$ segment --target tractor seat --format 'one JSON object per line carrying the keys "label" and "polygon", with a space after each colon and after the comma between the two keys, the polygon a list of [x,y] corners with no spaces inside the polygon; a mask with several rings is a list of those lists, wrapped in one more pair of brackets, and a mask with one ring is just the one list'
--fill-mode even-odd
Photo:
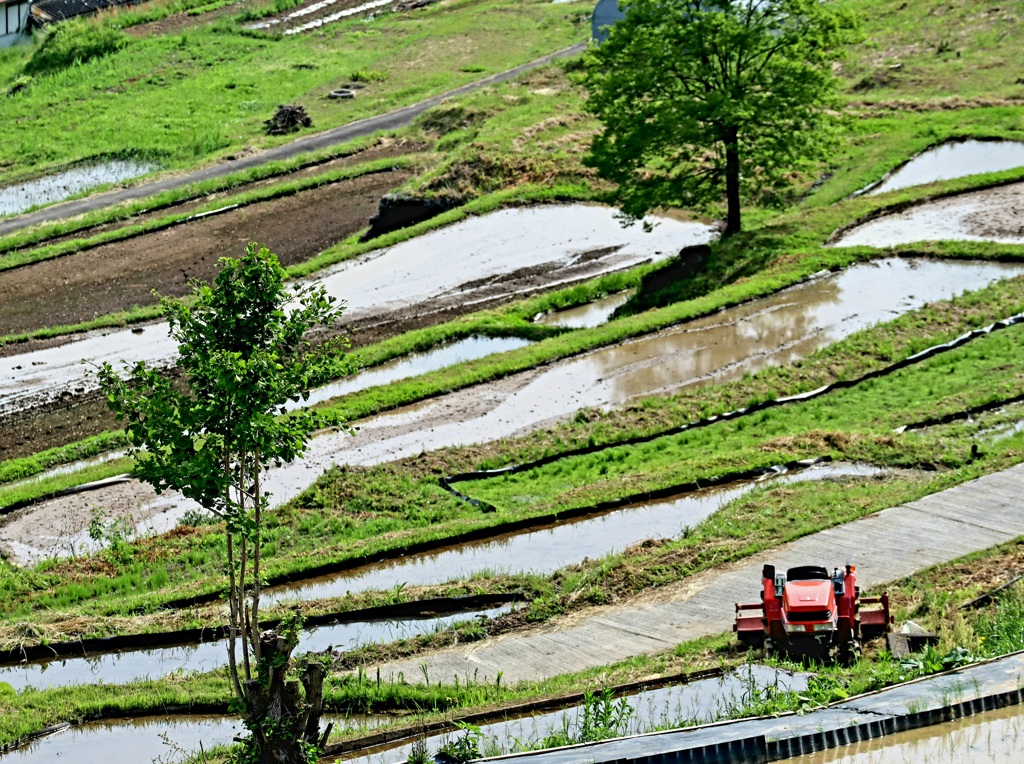
{"label": "tractor seat", "polygon": [[830,576],[826,568],[819,566],[801,566],[792,568],[787,571],[787,581],[820,580],[829,580]]}

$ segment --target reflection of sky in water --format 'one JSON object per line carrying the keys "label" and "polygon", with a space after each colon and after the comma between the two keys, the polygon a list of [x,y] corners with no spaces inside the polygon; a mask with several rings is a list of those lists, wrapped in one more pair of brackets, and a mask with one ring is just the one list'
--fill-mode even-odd
{"label": "reflection of sky in water", "polygon": [[[18,666],[0,668],[0,682],[7,682],[18,690],[28,687],[44,688],[98,683],[115,684],[143,678],[158,678],[177,671],[202,672],[214,670],[227,664],[226,640],[195,645],[120,652],[85,658],[71,658],[45,663],[39,662]],[[507,611],[508,606],[483,611],[397,621],[375,621],[325,626],[302,633],[297,652],[321,652],[329,647],[344,650],[371,643],[390,642],[434,631],[458,621],[471,621],[480,615],[492,617]]]}
{"label": "reflection of sky in water", "polygon": [[614,311],[628,300],[633,292],[619,292],[577,307],[549,313],[536,322],[541,325],[571,328],[590,328],[598,326],[606,322]]}
{"label": "reflection of sky in water", "polygon": [[[544,574],[588,557],[597,558],[648,538],[676,537],[685,528],[695,525],[728,502],[750,490],[759,483],[753,481],[717,489],[685,494],[665,500],[627,507],[595,517],[570,521],[537,531],[520,533],[494,540],[462,545],[428,554],[411,555],[394,561],[269,591],[264,597],[265,601],[311,600],[371,589],[387,590],[399,584],[418,585],[463,579],[485,571],[527,571]],[[797,482],[838,476],[872,474],[873,468],[856,465],[835,464],[819,466],[783,477],[784,482]],[[472,482],[461,487],[473,495]]]}
{"label": "reflection of sky in water", "polygon": [[15,185],[0,188],[0,215],[9,215],[22,212],[32,207],[58,201],[98,186],[134,178],[156,169],[157,165],[125,160],[115,160],[107,162],[86,165]]}
{"label": "reflection of sky in water", "polygon": [[968,140],[947,143],[926,150],[866,192],[871,195],[938,181],[991,172],[1006,170],[1024,165],[1024,143],[1009,141],[988,141]]}
{"label": "reflection of sky in water", "polygon": [[1024,757],[1021,752],[1024,740],[1024,706],[1013,706],[1006,708],[960,719],[955,721],[901,733],[788,760],[794,764],[1007,764],[1021,761]]}
{"label": "reflection of sky in water", "polygon": [[[631,710],[624,734],[637,734],[680,725],[714,720],[744,702],[744,698],[769,688],[801,690],[806,687],[807,674],[795,675],[760,666],[741,668],[737,674],[651,690],[624,697]],[[564,729],[573,730],[579,726],[581,714],[580,706],[479,726],[482,734],[481,750],[490,753],[494,747],[506,753],[518,749],[515,744],[541,740]],[[360,756],[342,756],[329,761],[349,761],[361,764],[396,764],[406,759],[412,746],[404,745],[387,750]],[[460,732],[429,736],[426,741],[429,752],[434,753],[445,741],[460,737]]]}
{"label": "reflection of sky in water", "polygon": [[[407,308],[434,298],[473,300],[477,289],[498,284],[512,271],[527,268],[566,268],[580,264],[581,255],[596,249],[612,249],[604,257],[586,262],[591,273],[624,269],[645,261],[665,259],[677,253],[681,247],[706,242],[713,236],[709,226],[660,218],[651,233],[645,233],[641,224],[622,229],[612,208],[593,205],[544,205],[535,207],[507,209],[468,219],[382,250],[377,250],[329,268],[317,280],[347,305],[345,319],[380,315],[387,311]],[[60,346],[0,358],[0,411],[21,409],[42,397],[55,398],[61,390],[76,388],[95,389],[95,379],[87,377],[88,365],[109,362],[119,366],[121,358],[167,366],[177,353],[163,323],[143,327],[90,333]]]}
{"label": "reflection of sky in water", "polygon": [[[199,753],[201,743],[205,751],[216,745],[225,745],[248,733],[237,718],[215,715],[162,716],[89,722],[38,740],[9,753],[0,755],[2,764],[52,764],[58,762],[69,764],[95,764],[113,756],[128,764],[158,761],[168,763],[183,761],[189,752]],[[334,722],[335,730],[351,727],[374,727],[394,719],[388,716],[345,716],[325,713],[323,723]]]}
{"label": "reflection of sky in water", "polygon": [[236,735],[243,734],[245,730],[237,719],[220,716],[191,716],[113,720],[85,724],[38,740],[18,749],[0,756],[2,764],[52,764],[56,762],[71,764],[95,764],[113,757],[127,764],[139,764],[152,761],[158,757],[167,762],[181,761],[186,757],[182,752],[198,751],[201,742],[207,751],[213,745],[229,744]]}

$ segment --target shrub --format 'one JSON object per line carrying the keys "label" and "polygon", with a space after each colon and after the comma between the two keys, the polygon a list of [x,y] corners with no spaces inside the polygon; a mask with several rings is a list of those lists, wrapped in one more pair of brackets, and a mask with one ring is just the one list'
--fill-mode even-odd
{"label": "shrub", "polygon": [[128,44],[128,37],[121,32],[105,26],[90,24],[80,20],[74,20],[57,25],[55,29],[47,34],[24,67],[24,74],[33,75],[56,72],[74,65],[82,64],[120,50]]}

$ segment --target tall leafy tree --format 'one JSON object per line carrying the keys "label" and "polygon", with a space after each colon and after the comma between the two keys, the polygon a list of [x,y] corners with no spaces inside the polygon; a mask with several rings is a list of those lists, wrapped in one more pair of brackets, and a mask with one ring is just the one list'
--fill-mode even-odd
{"label": "tall leafy tree", "polygon": [[618,201],[625,214],[634,219],[659,206],[679,206],[707,211],[727,200],[726,235],[740,231],[742,196],[778,192],[802,162],[823,156],[834,143],[836,81],[832,67],[856,35],[853,17],[835,4],[818,0],[623,0],[625,18],[612,25],[608,39],[587,54],[583,78],[588,90],[587,107],[601,119],[605,129],[593,139],[588,161],[606,178],[618,184]]}
{"label": "tall leafy tree", "polygon": [[260,601],[262,582],[262,539],[269,497],[260,480],[269,465],[289,462],[302,454],[313,430],[341,423],[312,409],[286,410],[287,404],[308,398],[308,390],[334,377],[346,339],[340,339],[314,346],[308,338],[309,329],[334,323],[342,309],[321,287],[285,288],[285,274],[274,254],[251,243],[240,259],[223,258],[213,286],[195,282],[193,304],[166,297],[160,301],[172,336],[178,343],[180,383],[141,362],[125,367],[126,377],[106,363],[96,373],[113,411],[125,424],[136,476],[152,484],[158,492],[173,488],[199,503],[225,522],[229,622],[228,663],[237,703],[252,734],[246,756],[257,762],[311,762],[327,737],[319,731],[323,668],[314,661],[301,666],[304,694],[287,678],[297,630],[260,630]]}

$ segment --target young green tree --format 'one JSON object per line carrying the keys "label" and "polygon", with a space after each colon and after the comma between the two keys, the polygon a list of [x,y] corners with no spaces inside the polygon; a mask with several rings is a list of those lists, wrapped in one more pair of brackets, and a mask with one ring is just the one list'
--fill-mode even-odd
{"label": "young green tree", "polygon": [[832,68],[856,33],[852,16],[834,4],[817,0],[624,0],[625,18],[612,25],[607,41],[590,49],[585,61],[583,80],[588,90],[587,107],[603,121],[603,131],[593,139],[588,161],[604,177],[618,184],[618,201],[624,213],[633,220],[660,206],[678,206],[707,211],[716,207],[725,195],[727,210],[725,235],[741,230],[741,198],[746,194],[777,193],[803,162],[823,156],[834,143],[836,79]]}
{"label": "young green tree", "polygon": [[269,465],[288,462],[301,455],[313,430],[341,423],[308,408],[286,412],[286,404],[307,398],[309,390],[335,376],[344,338],[313,346],[306,336],[310,328],[334,324],[342,308],[319,286],[288,290],[276,256],[252,243],[240,259],[223,258],[213,286],[194,283],[194,305],[166,297],[160,301],[172,336],[178,343],[181,384],[141,362],[126,368],[125,379],[108,363],[96,372],[111,409],[125,425],[136,476],[152,484],[158,492],[173,488],[199,503],[225,522],[229,622],[228,663],[237,703],[252,734],[244,755],[249,761],[301,763],[312,761],[327,736],[319,731],[324,667],[312,660],[300,668],[304,694],[288,678],[297,630],[260,631],[262,536],[269,498],[260,482]]}

